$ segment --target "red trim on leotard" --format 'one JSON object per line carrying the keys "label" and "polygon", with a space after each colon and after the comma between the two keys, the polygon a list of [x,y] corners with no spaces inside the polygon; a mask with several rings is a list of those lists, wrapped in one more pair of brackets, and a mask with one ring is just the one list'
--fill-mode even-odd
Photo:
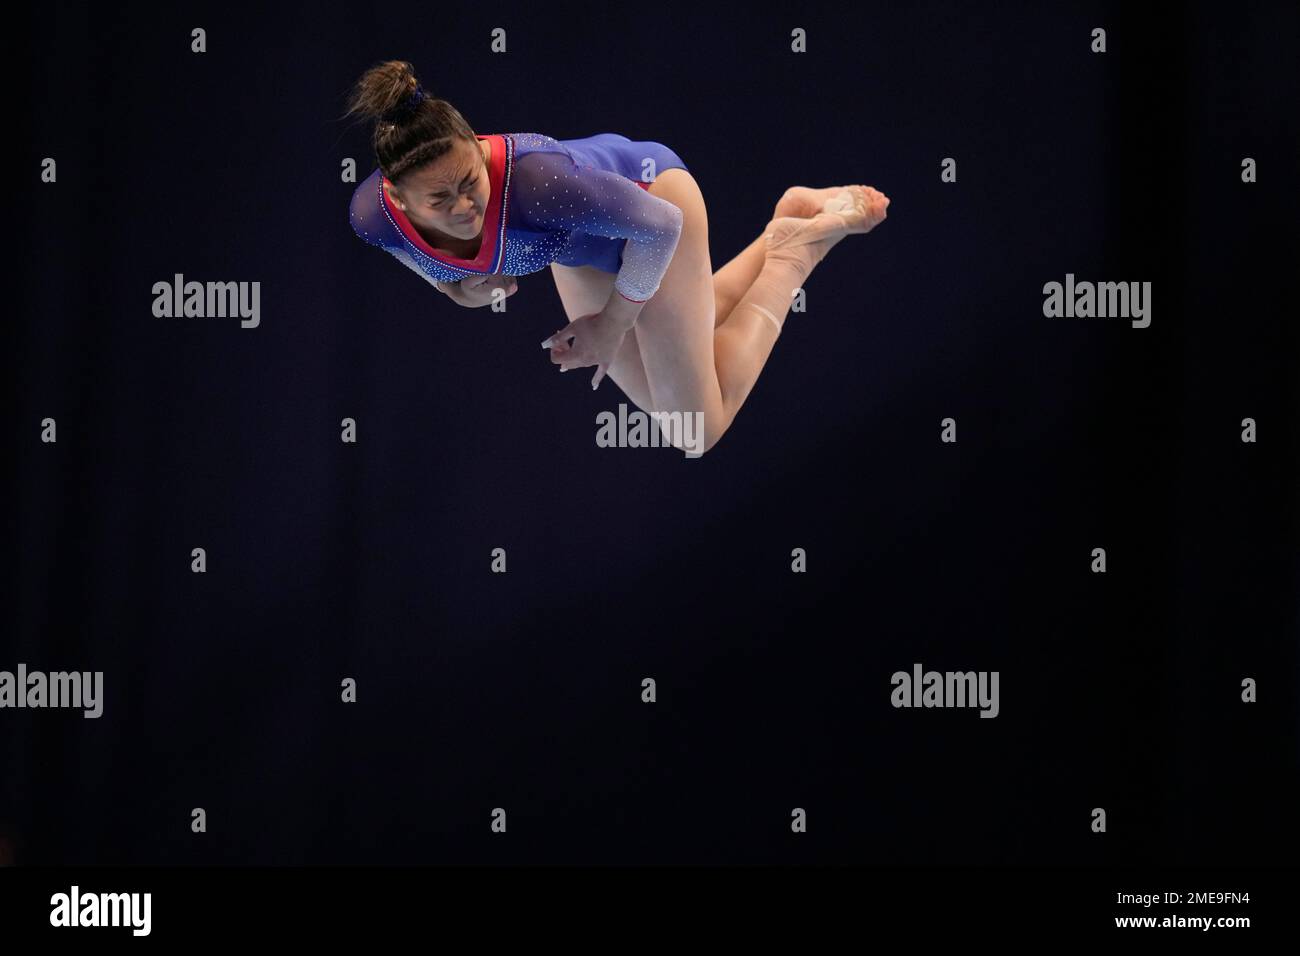
{"label": "red trim on leotard", "polygon": [[[491,268],[496,253],[501,220],[506,153],[504,137],[498,133],[485,136],[478,135],[477,140],[488,140],[490,153],[488,161],[490,192],[484,216],[481,246],[476,257],[472,259],[456,257],[431,247],[400,209],[390,202],[386,188],[381,188],[381,197],[387,211],[404,236],[423,253],[436,260],[466,271],[485,271]],[[383,185],[392,185],[383,176]]]}
{"label": "red trim on leotard", "polygon": [[[490,190],[488,203],[484,213],[484,223],[480,248],[476,258],[468,259],[453,256],[430,246],[402,211],[391,202],[386,188],[381,188],[381,199],[387,213],[406,239],[427,256],[461,270],[483,272],[490,270],[496,260],[498,240],[502,237],[503,202],[508,198],[505,194],[507,151],[503,134],[477,135],[477,140],[488,140],[490,153],[488,163]],[[653,183],[627,177],[638,186],[648,191]],[[622,296],[630,302],[641,303],[649,300],[637,300]],[[386,186],[392,185],[386,178],[381,176],[382,184]]]}

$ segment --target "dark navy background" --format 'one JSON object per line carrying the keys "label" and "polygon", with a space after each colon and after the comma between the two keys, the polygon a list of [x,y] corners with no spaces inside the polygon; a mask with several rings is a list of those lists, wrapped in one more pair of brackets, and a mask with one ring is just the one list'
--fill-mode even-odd
{"label": "dark navy background", "polygon": [[[0,711],[0,855],[17,864],[407,862],[1261,863],[1294,859],[1300,751],[1296,378],[1297,12],[1293,5],[961,4],[634,10],[499,4],[400,10],[301,3],[253,15],[210,3],[136,12],[46,5],[13,28],[27,63],[14,90],[19,308],[11,317],[12,561],[0,669],[104,671],[106,712]],[[341,160],[372,170],[368,127],[339,122],[349,87],[375,61],[412,60],[427,89],[454,102],[478,133],[537,131],[566,139],[607,131],[667,143],[688,162],[707,199],[715,270],[757,235],[786,186],[867,182],[892,197],[888,222],[839,246],[808,283],[808,313],[793,315],[735,425],[706,457],[595,446],[595,415],[626,400],[612,383],[557,373],[538,343],[565,321],[548,273],[524,278],[506,313],[460,309],[350,230]],[[999,670],[1001,712],[892,709],[890,675],[917,662],[937,670]],[[1041,286],[1070,272],[1083,281],[1152,281],[1152,324],[1043,317]],[[151,286],[179,272],[196,281],[261,281],[262,323],[153,317]],[[507,809],[509,834],[489,832],[492,807]],[[508,574],[488,573],[494,547],[508,549]],[[1107,548],[1109,573],[1089,573],[1092,548]],[[359,443],[340,443],[341,418],[358,420]],[[58,160],[58,185],[39,182],[43,157]],[[808,574],[789,572],[792,548],[808,549]],[[358,704],[339,703],[342,678],[358,680]],[[1094,26],[1108,29],[1109,53],[1089,52]],[[808,29],[808,54],[788,50],[794,26]],[[493,27],[506,28],[509,53],[488,52]],[[1239,441],[1241,418],[1258,420],[1258,444]],[[1258,160],[1259,183],[1239,181],[1243,156]],[[791,808],[808,810],[808,833],[789,832]],[[58,419],[58,444],[39,442],[44,417]],[[190,53],[191,28],[207,29],[208,53]],[[939,182],[945,156],[958,159],[958,184]],[[1239,702],[1246,676],[1259,680],[1259,703]],[[938,440],[945,416],[958,420],[958,444]],[[207,549],[208,573],[190,573],[192,548]],[[208,833],[190,832],[191,808],[207,810]],[[658,681],[658,704],[638,699],[645,676]],[[1108,810],[1108,833],[1089,832],[1096,806]]]}

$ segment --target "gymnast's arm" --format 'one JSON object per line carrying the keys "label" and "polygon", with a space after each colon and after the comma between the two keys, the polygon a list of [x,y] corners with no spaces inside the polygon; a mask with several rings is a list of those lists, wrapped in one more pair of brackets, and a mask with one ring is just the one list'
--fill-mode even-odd
{"label": "gymnast's arm", "polygon": [[577,165],[567,153],[538,152],[522,157],[516,165],[516,193],[523,215],[533,228],[573,231],[626,240],[620,270],[603,313],[630,327],[648,299],[656,293],[670,263],[680,237],[684,217],[679,207],[651,194],[627,178],[610,171]]}
{"label": "gymnast's arm", "polygon": [[489,275],[473,274],[456,281],[440,279],[421,268],[405,252],[393,252],[394,257],[419,275],[454,302],[462,307],[477,308],[492,304],[494,289],[502,289],[506,298],[514,295],[518,288],[517,277],[505,275]]}
{"label": "gymnast's arm", "polygon": [[472,308],[484,306],[493,303],[493,291],[498,288],[504,290],[504,295],[508,298],[518,290],[517,277],[508,275],[470,275],[457,282],[434,280],[435,287],[459,305]]}

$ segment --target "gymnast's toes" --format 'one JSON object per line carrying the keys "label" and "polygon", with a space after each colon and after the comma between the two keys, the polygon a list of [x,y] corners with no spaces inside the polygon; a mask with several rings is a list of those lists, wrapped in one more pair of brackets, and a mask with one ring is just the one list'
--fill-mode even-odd
{"label": "gymnast's toes", "polygon": [[843,187],[825,201],[822,211],[842,218],[846,233],[864,233],[869,231],[886,218],[889,199],[873,187],[857,184]]}

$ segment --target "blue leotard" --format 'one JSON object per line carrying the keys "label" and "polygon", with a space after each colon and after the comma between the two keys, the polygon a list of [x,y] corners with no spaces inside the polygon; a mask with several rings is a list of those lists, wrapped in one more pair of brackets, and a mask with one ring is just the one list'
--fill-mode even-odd
{"label": "blue leotard", "polygon": [[431,247],[400,210],[386,196],[383,173],[377,168],[355,191],[349,211],[352,227],[365,242],[381,247],[429,281],[457,281],[469,275],[495,274],[524,275],[539,271],[553,262],[570,266],[589,265],[617,275],[615,287],[625,298],[644,302],[656,293],[680,237],[682,215],[679,207],[647,192],[654,176],[668,168],[688,168],[676,153],[659,142],[631,140],[615,132],[563,141],[536,132],[477,136],[490,143],[490,197],[483,216],[484,230],[478,256],[464,260]]}

